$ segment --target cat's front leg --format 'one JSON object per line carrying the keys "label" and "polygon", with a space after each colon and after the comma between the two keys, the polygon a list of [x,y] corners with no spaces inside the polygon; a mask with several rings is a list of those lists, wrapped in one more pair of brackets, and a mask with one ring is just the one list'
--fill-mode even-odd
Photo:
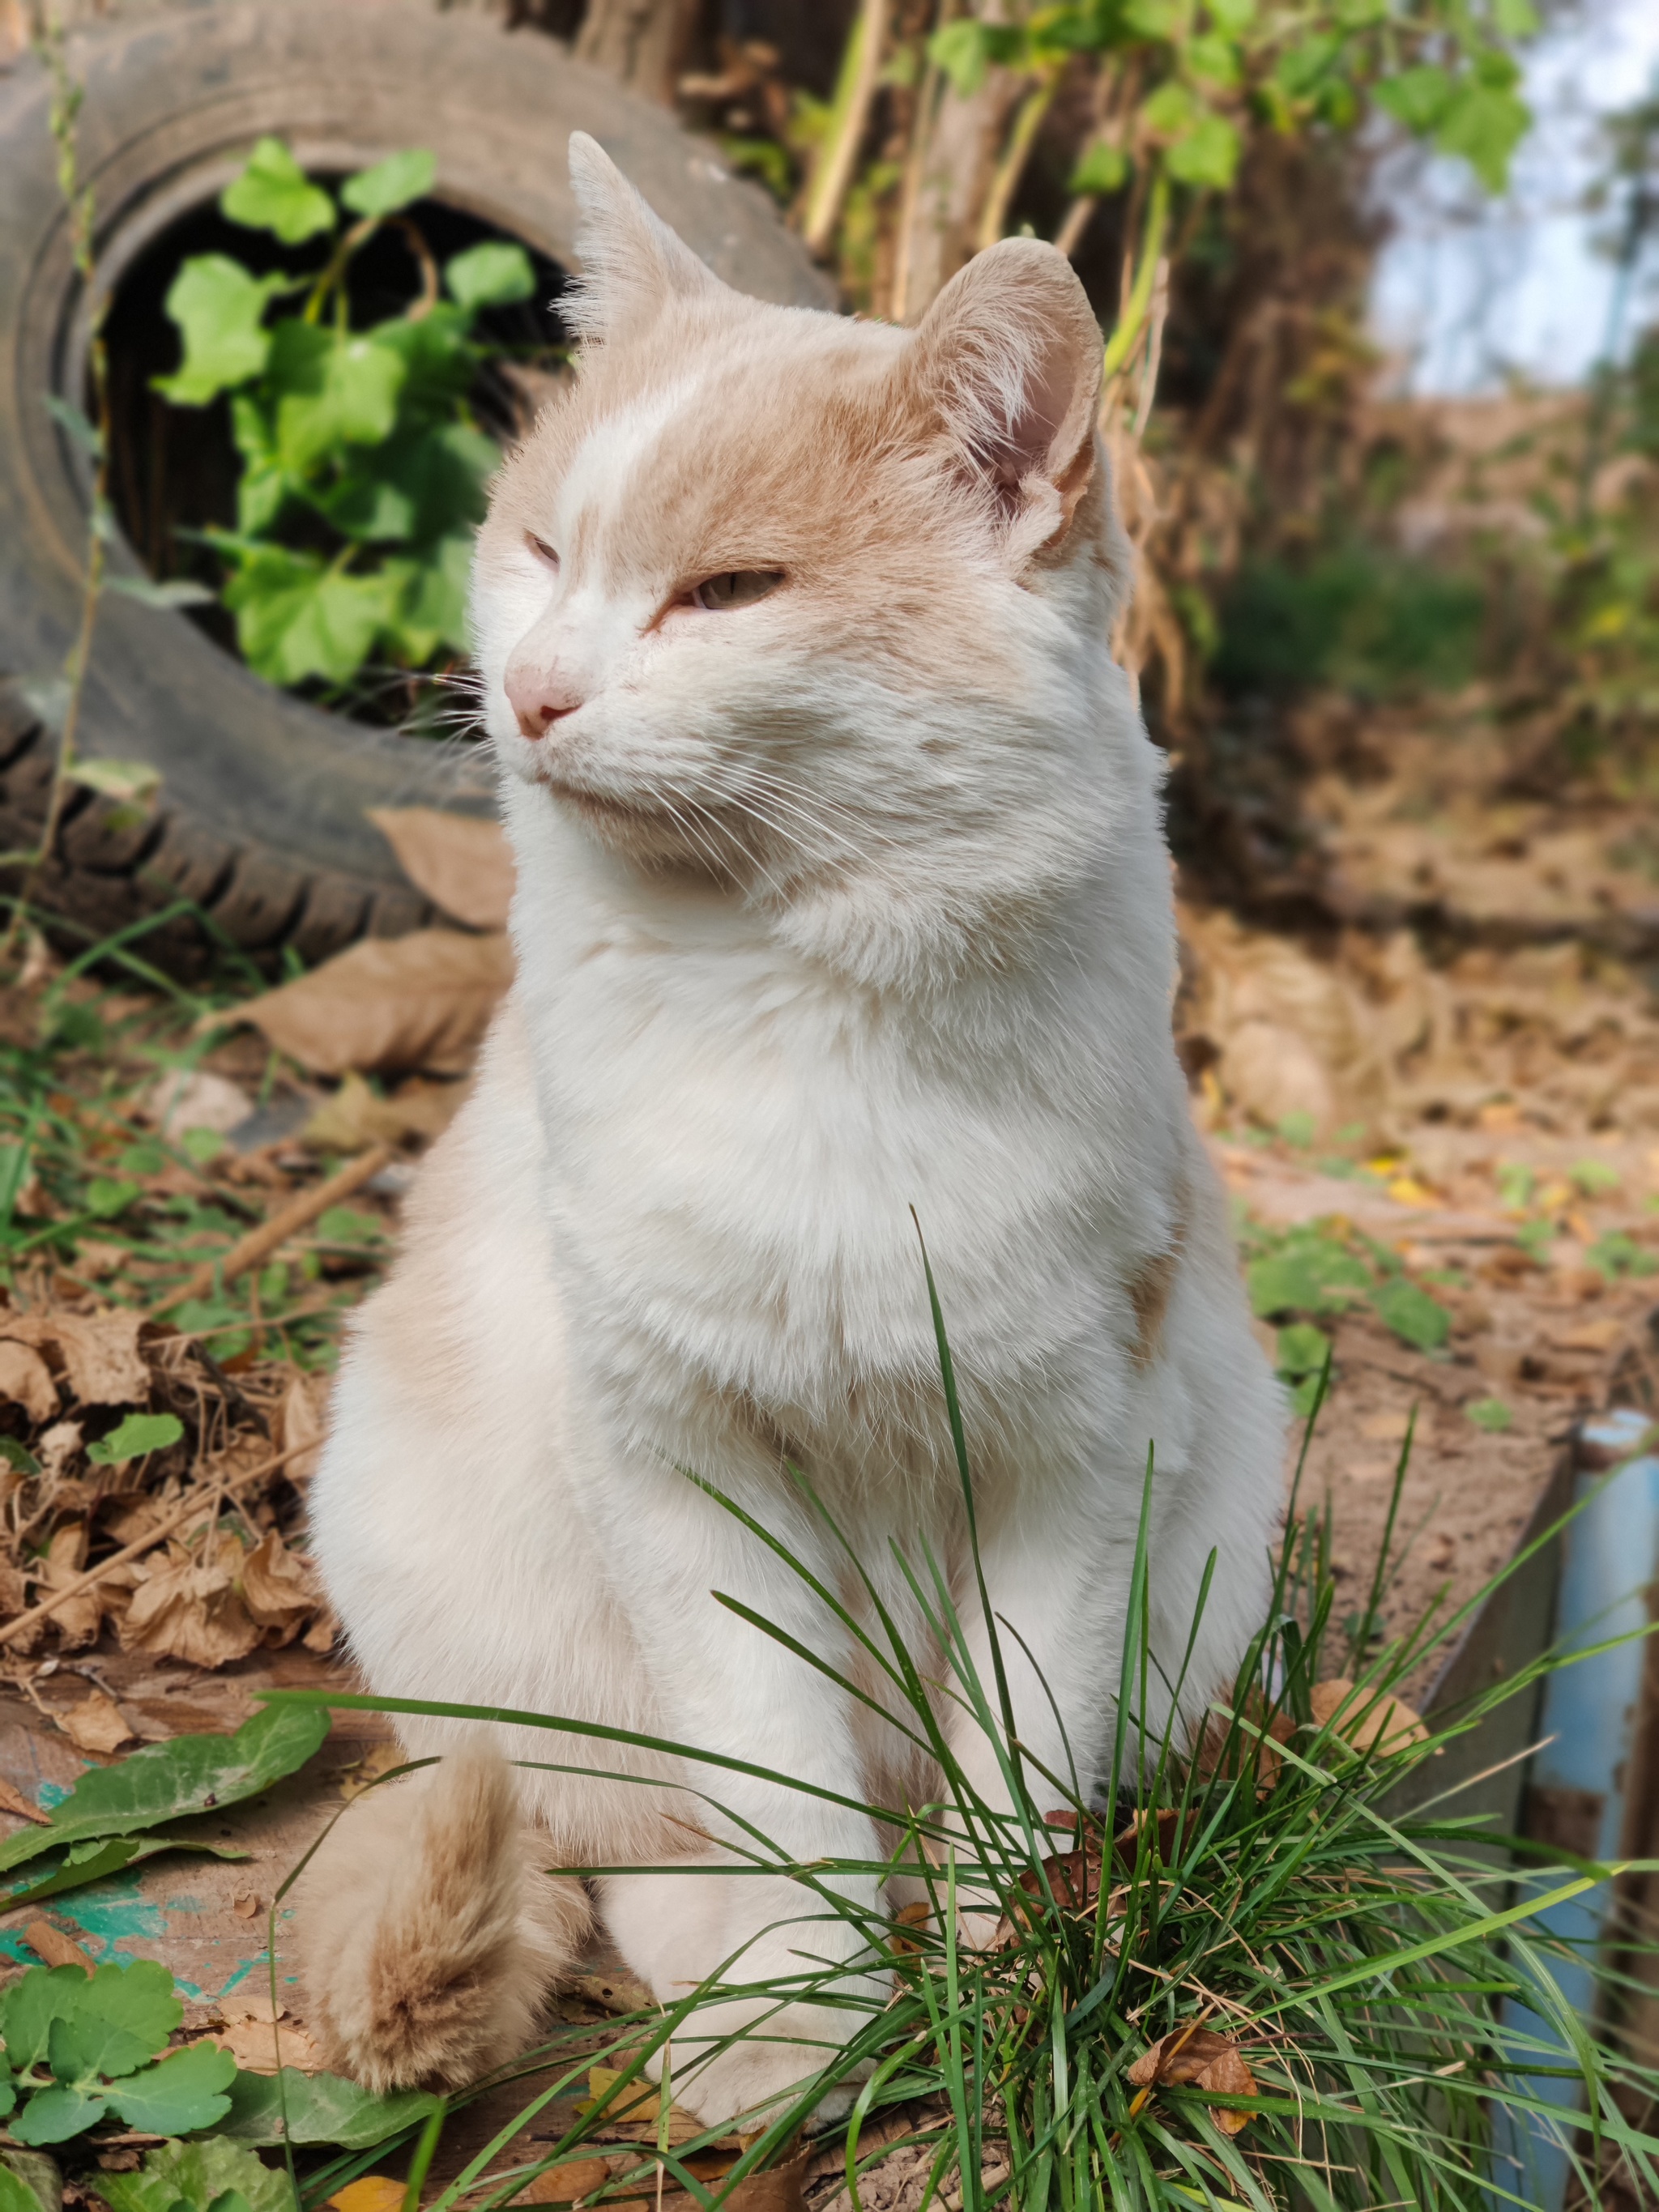
{"label": "cat's front leg", "polygon": [[[846,1664],[843,1631],[798,1575],[715,1499],[672,1466],[636,1459],[607,1480],[592,1505],[612,1576],[651,1674],[665,1735],[708,1758],[685,1760],[685,1860],[613,1877],[604,1885],[603,1913],[609,1932],[635,1972],[670,2007],[710,1979],[748,1993],[699,2006],[674,2039],[670,2055],[676,2100],[712,2123],[767,2105],[826,2065],[888,1990],[866,1936],[878,1907],[877,1839],[863,1797],[849,1697],[837,1684],[714,1596],[719,1591],[839,1669]],[[816,1530],[778,1484],[749,1484],[739,1502],[817,1573],[831,1572]]]}

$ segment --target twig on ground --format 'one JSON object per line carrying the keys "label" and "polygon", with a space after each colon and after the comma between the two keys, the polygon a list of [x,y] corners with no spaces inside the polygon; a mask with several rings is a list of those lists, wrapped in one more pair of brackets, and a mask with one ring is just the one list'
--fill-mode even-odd
{"label": "twig on ground", "polygon": [[353,1194],[392,1160],[393,1147],[384,1144],[372,1147],[320,1184],[300,1194],[238,1241],[220,1261],[204,1261],[179,1288],[151,1310],[157,1319],[185,1302],[208,1295],[217,1284],[227,1284],[262,1262],[284,1243],[332,1205]]}

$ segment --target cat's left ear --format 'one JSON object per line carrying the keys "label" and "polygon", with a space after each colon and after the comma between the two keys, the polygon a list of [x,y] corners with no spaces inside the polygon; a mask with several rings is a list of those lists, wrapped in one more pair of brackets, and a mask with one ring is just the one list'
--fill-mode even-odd
{"label": "cat's left ear", "polygon": [[941,292],[917,329],[906,367],[911,392],[950,441],[962,473],[985,494],[988,510],[1005,529],[1010,564],[1017,568],[1066,530],[1093,475],[1095,426],[1102,382],[1103,339],[1081,284],[1067,260],[1052,246],[1035,240],[1009,239],[979,253]]}

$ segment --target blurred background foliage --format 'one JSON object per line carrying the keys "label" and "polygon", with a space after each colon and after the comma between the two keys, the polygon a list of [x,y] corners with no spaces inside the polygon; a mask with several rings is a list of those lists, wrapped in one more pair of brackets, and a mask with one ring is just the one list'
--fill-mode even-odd
{"label": "blurred background foliage", "polygon": [[[1372,273],[1389,223],[1377,169],[1405,140],[1458,162],[1495,194],[1529,125],[1520,66],[1540,26],[1531,0],[1095,0],[1053,6],[994,0],[514,0],[520,11],[720,137],[731,160],[774,191],[857,311],[912,323],[971,252],[1011,232],[1050,238],[1073,260],[1102,322],[1109,378],[1103,424],[1141,576],[1117,649],[1139,678],[1152,730],[1174,757],[1171,817],[1177,848],[1212,894],[1267,914],[1293,911],[1304,869],[1296,792],[1314,774],[1365,764],[1344,736],[1367,709],[1436,702],[1500,727],[1518,787],[1645,792],[1659,708],[1659,336],[1630,329],[1636,289],[1626,283],[1590,387],[1464,401],[1403,398],[1368,330]],[[1607,254],[1631,280],[1659,223],[1659,98],[1610,120],[1595,190]]]}

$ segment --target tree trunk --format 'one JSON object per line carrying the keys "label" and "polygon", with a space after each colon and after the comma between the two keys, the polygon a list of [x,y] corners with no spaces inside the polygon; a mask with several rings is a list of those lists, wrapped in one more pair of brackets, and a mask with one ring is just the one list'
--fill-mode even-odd
{"label": "tree trunk", "polygon": [[702,0],[591,0],[574,44],[577,57],[605,68],[635,91],[664,105],[672,104],[702,13]]}

